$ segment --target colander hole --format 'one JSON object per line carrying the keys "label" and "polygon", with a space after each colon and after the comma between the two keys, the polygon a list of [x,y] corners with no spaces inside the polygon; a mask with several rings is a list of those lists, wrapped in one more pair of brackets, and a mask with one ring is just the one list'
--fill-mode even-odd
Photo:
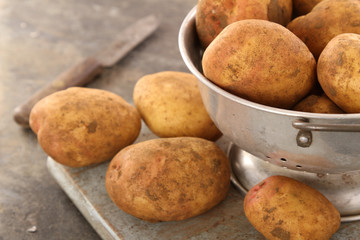
{"label": "colander hole", "polygon": [[279,159],[284,162],[286,162],[288,160],[284,158]]}
{"label": "colander hole", "polygon": [[300,165],[296,165],[296,168],[302,168],[302,166]]}
{"label": "colander hole", "polygon": [[267,156],[265,157],[269,159],[270,157],[271,156]]}

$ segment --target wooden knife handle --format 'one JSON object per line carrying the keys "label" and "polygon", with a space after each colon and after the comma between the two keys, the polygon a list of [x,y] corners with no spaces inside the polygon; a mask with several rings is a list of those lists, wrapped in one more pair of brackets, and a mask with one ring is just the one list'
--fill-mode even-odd
{"label": "wooden knife handle", "polygon": [[54,80],[39,90],[26,101],[22,104],[15,108],[14,113],[14,118],[15,122],[24,127],[29,128],[29,119],[30,113],[33,107],[38,101],[47,96],[58,91],[63,90],[70,87],[77,86],[83,86],[92,81],[96,76],[102,72],[103,68],[97,60],[93,58],[86,58],[86,59],[75,65],[66,71],[61,74]]}

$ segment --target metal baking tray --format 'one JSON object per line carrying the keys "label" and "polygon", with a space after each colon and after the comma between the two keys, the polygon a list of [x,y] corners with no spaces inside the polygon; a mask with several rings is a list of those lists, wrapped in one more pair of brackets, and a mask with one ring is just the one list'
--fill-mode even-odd
{"label": "metal baking tray", "polygon": [[[109,162],[93,166],[81,168],[72,168],[61,165],[49,157],[47,158],[47,166],[50,173],[102,239],[107,240],[119,239],[126,240],[148,240],[146,239],[167,240],[202,239],[210,240],[214,239],[261,240],[265,239],[262,235],[253,228],[244,215],[243,206],[243,195],[232,186],[226,199],[218,205],[209,211],[201,215],[185,220],[168,222],[150,223],[136,218],[120,210],[111,200],[108,196],[105,187],[105,175],[107,168]],[[357,222],[343,223],[337,233],[333,235],[332,240],[342,239],[351,240],[360,239],[360,221]],[[143,128],[136,142],[143,141],[154,137],[143,123]],[[224,138],[220,138],[216,143],[226,152],[229,142]]]}

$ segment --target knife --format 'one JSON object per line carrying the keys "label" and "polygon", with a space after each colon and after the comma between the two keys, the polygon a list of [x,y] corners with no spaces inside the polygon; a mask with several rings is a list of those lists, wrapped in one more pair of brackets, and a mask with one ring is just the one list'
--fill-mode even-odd
{"label": "knife", "polygon": [[159,27],[159,21],[154,15],[150,15],[137,21],[121,32],[112,43],[111,43],[105,48],[93,56],[84,59],[66,71],[62,73],[52,81],[36,92],[27,101],[15,108],[13,117],[16,123],[28,129],[29,125],[29,118],[31,110],[36,103],[43,98],[55,92],[74,86],[82,86],[89,83],[106,68],[112,67],[117,62],[130,52],[134,48],[153,33]]}

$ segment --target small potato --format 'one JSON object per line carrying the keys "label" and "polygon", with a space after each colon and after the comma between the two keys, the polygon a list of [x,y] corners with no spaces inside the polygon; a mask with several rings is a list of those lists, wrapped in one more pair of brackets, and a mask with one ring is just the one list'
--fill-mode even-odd
{"label": "small potato", "polygon": [[341,34],[331,40],[322,52],[318,61],[317,69],[318,79],[322,88],[329,98],[343,110],[348,113],[360,113],[360,38],[360,34],[347,33]]}
{"label": "small potato", "polygon": [[105,185],[108,193],[113,202],[122,210],[138,218],[151,222],[183,220],[204,213],[219,203],[226,197],[230,184],[230,164],[224,152],[214,143],[205,139],[189,137],[178,137],[176,138],[162,138],[149,140],[126,147],[117,154],[110,163],[105,178]]}
{"label": "small potato", "polygon": [[228,25],[236,21],[247,19],[260,19],[278,23],[285,26],[290,22],[292,15],[292,0],[278,0],[274,1],[270,0],[199,0],[198,2],[195,20],[197,33],[203,48],[206,48],[219,33]]}
{"label": "small potato", "polygon": [[283,176],[271,176],[259,183],[249,190],[244,199],[244,206],[245,214],[251,224],[269,240],[277,240],[281,239],[292,240],[307,240],[311,239],[322,240],[328,240],[337,231],[340,226],[341,220],[339,212],[327,198],[315,189],[305,184],[291,178]]}
{"label": "small potato", "polygon": [[132,106],[119,96],[113,93],[103,90],[77,87],[73,87],[65,90],[54,93],[40,100],[33,108],[30,115],[30,127],[37,135],[39,143],[45,152],[56,161],[64,165],[72,167],[81,167],[110,160],[114,155],[124,147],[134,142],[140,132],[141,124],[141,118],[135,107]]}
{"label": "small potato", "polygon": [[310,95],[305,98],[304,99],[294,106],[293,110],[298,111],[306,112],[319,113],[338,114],[345,113],[341,109],[324,94],[320,95]]}
{"label": "small potato", "polygon": [[211,140],[216,140],[222,135],[211,119],[206,110],[201,97],[196,77],[189,73],[170,71],[166,71],[144,76],[135,84],[133,95],[134,102],[143,119],[151,131],[159,137],[179,137],[186,136],[199,137]]}
{"label": "small potato", "polygon": [[302,40],[313,54],[316,59],[317,59],[329,41],[336,36],[343,33],[360,33],[360,0],[324,0],[319,3],[306,15],[301,16],[293,19],[286,27]]}
{"label": "small potato", "polygon": [[204,52],[202,63],[204,75],[210,80],[225,90],[235,95],[254,102],[274,107],[289,109],[309,93],[315,84],[315,75],[316,63],[314,58],[304,43],[286,28],[278,24],[263,20],[252,19],[250,20],[242,20],[228,25],[213,41]]}

